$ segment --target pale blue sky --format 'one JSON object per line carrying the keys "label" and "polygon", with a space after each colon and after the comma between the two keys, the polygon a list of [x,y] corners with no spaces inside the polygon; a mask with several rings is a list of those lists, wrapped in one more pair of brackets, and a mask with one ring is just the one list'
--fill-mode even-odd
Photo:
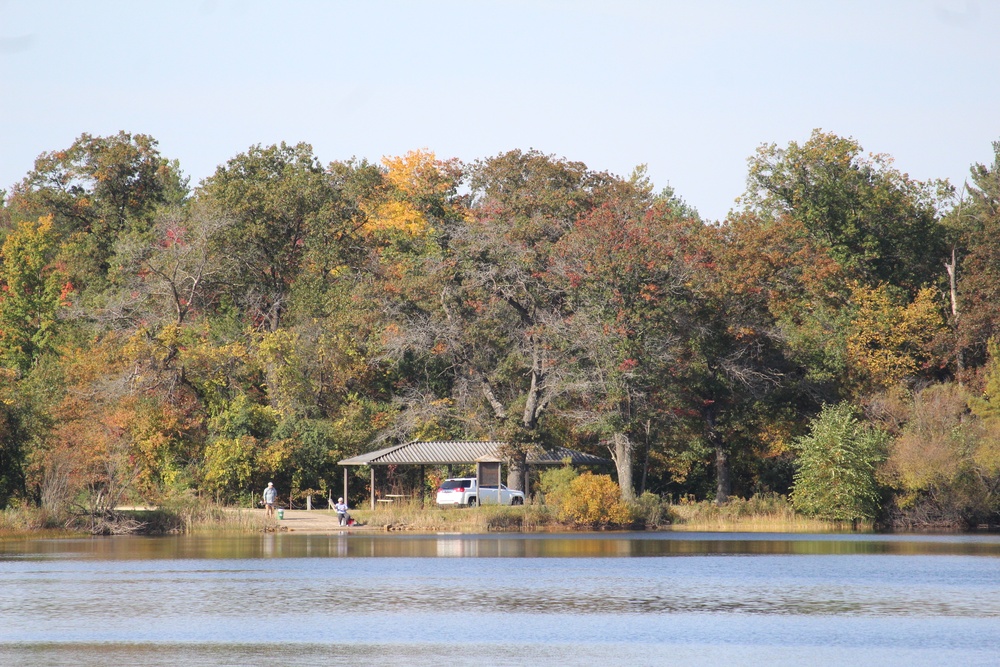
{"label": "pale blue sky", "polygon": [[534,148],[624,175],[644,162],[657,188],[669,184],[708,219],[722,218],[745,187],[746,160],[761,143],[804,141],[815,127],[858,139],[867,151],[892,154],[898,168],[917,178],[948,178],[960,185],[972,163],[992,161],[992,143],[1000,137],[1000,2],[965,0],[832,1],[663,1],[643,0],[427,1],[353,0],[258,2],[227,0],[100,1],[0,0],[0,189],[22,179],[39,153],[68,147],[83,131],[104,136],[123,130],[154,135],[164,156],[178,160],[194,186],[227,160],[254,144],[308,141],[323,163],[355,156],[373,159],[428,147],[440,156],[472,160],[515,148]]}

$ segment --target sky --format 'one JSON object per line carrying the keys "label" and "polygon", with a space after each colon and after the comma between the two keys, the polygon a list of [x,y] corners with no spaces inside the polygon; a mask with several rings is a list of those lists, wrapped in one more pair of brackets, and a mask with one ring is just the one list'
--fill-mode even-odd
{"label": "sky", "polygon": [[1000,4],[991,0],[687,0],[311,0],[180,0],[106,1],[0,0],[0,190],[22,180],[40,154],[69,147],[81,133],[104,136],[124,131],[154,136],[164,157],[177,160],[193,186],[250,146],[307,141],[323,164],[355,157],[373,160],[427,148],[440,157],[472,161],[515,149],[534,149],[626,177],[642,163],[657,190],[669,185],[707,220],[722,220],[745,188],[747,161],[761,144],[805,142],[814,128],[856,139],[866,152],[890,154],[896,168],[916,179],[947,178],[959,188],[973,163],[993,163],[992,142],[1000,140]]}

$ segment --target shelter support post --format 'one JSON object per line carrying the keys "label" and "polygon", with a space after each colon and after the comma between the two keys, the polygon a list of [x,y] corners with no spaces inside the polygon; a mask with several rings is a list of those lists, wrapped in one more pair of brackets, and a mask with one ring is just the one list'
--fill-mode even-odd
{"label": "shelter support post", "polygon": [[423,506],[425,502],[425,465],[421,465],[420,468],[420,482],[419,480],[420,495],[419,495],[421,506]]}
{"label": "shelter support post", "polygon": [[348,501],[348,468],[347,466],[344,467],[343,494],[344,502],[347,503]]}
{"label": "shelter support post", "polygon": [[376,500],[375,495],[375,466],[373,465],[369,467],[371,471],[370,480],[370,502],[371,510],[375,509]]}

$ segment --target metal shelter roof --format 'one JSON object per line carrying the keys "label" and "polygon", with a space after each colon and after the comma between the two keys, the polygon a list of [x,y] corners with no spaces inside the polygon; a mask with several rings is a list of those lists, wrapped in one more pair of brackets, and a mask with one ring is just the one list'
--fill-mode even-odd
{"label": "metal shelter roof", "polygon": [[[392,446],[339,461],[339,465],[348,466],[405,464],[414,465],[434,465],[471,464],[483,458],[505,458],[500,452],[505,443],[497,441],[414,441],[409,443]],[[548,449],[529,452],[527,459],[528,465],[558,465],[568,458],[573,465],[606,465],[612,462],[606,459],[563,447],[556,447]]]}

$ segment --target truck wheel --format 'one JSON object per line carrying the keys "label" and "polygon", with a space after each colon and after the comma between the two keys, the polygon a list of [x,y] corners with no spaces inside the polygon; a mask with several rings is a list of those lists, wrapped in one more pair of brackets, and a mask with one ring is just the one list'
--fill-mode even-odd
{"label": "truck wheel", "polygon": [[471,507],[475,507],[478,503],[478,501],[476,497],[470,497],[468,501],[468,506]]}
{"label": "truck wheel", "polygon": [[519,497],[513,497],[511,501],[511,505],[514,506],[522,505],[523,503],[523,498]]}

